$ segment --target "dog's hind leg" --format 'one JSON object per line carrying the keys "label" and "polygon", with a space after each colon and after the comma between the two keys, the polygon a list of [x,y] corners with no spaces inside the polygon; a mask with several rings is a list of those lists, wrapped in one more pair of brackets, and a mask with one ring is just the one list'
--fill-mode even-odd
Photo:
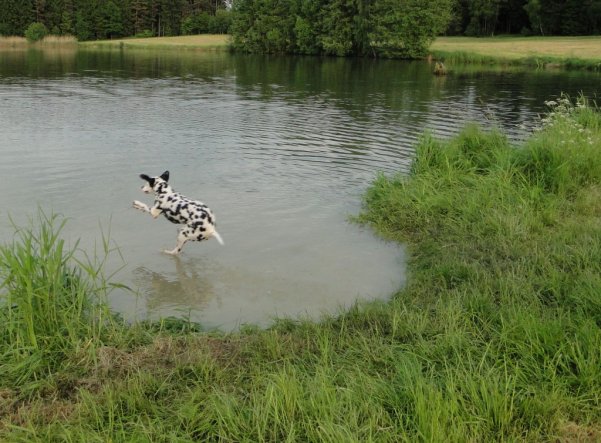
{"label": "dog's hind leg", "polygon": [[172,255],[178,255],[181,251],[185,243],[191,239],[189,236],[190,235],[190,231],[188,227],[180,228],[177,238],[177,243],[175,248],[171,250],[165,250],[162,252]]}

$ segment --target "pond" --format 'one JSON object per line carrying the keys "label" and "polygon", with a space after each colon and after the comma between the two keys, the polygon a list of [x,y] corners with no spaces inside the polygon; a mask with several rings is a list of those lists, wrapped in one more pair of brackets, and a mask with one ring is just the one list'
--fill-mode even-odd
{"label": "pond", "polygon": [[[20,225],[36,214],[38,206],[68,218],[64,234],[90,253],[101,244],[102,231],[118,251],[109,257],[108,272],[117,271],[114,279],[131,287],[135,293],[119,289],[111,294],[110,304],[127,319],[179,316],[198,321],[208,328],[234,329],[245,323],[267,325],[276,317],[311,317],[338,312],[359,300],[388,299],[406,280],[406,258],[402,247],[379,239],[371,231],[348,220],[360,210],[362,194],[377,174],[407,173],[416,141],[425,129],[440,137],[449,137],[470,121],[501,128],[515,141],[526,136],[544,110],[544,102],[562,92],[592,94],[601,84],[599,74],[568,72],[472,71],[465,69],[442,78],[433,76],[429,63],[384,60],[234,55],[222,52],[51,49],[0,51],[0,174],[5,190],[0,211],[0,241],[10,240],[14,232],[9,215]],[[207,203],[216,214],[219,231],[225,242],[188,243],[179,258],[159,252],[175,245],[177,227],[162,218],[156,220],[130,207],[134,198],[150,203],[151,197],[141,193],[139,174],[157,175],[169,169],[174,190]]]}

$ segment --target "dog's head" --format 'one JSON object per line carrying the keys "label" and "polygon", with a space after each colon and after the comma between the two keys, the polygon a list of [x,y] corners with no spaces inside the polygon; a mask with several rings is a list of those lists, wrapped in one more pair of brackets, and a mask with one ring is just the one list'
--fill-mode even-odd
{"label": "dog's head", "polygon": [[142,186],[142,191],[148,194],[154,192],[158,192],[159,188],[162,183],[167,183],[169,178],[169,171],[165,171],[164,173],[157,177],[150,177],[145,174],[140,174],[140,178],[148,182]]}

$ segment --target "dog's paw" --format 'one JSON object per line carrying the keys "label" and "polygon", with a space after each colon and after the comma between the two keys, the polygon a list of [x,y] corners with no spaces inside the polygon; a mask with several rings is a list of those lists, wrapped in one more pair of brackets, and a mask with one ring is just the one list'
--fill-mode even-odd
{"label": "dog's paw", "polygon": [[167,249],[161,251],[164,253],[173,256],[178,256],[179,252],[177,249],[171,250],[165,250]]}
{"label": "dog's paw", "polygon": [[147,212],[148,210],[148,209],[147,205],[139,201],[135,200],[132,204],[133,208],[143,211]]}

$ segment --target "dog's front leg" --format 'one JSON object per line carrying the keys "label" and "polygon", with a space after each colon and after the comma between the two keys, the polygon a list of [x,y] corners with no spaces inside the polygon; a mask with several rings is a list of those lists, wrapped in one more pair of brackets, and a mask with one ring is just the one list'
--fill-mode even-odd
{"label": "dog's front leg", "polygon": [[159,204],[155,204],[152,208],[150,208],[145,204],[139,201],[135,200],[133,203],[134,208],[150,214],[155,219],[161,214],[162,210],[159,206]]}
{"label": "dog's front leg", "polygon": [[150,208],[144,203],[136,200],[133,203],[133,207],[136,209],[140,210],[143,212],[149,213],[151,212]]}

